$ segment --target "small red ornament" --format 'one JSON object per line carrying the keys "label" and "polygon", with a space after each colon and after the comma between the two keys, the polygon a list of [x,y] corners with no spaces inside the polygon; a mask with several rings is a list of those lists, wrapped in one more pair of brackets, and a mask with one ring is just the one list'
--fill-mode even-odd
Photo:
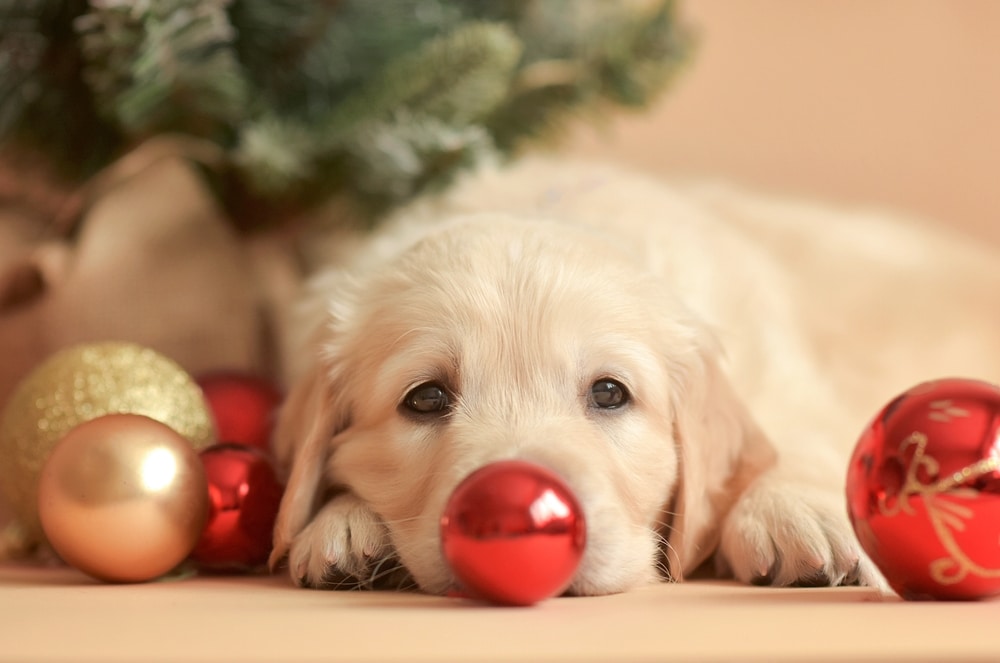
{"label": "small red ornament", "polygon": [[848,470],[847,491],[849,514],[861,544],[893,588],[905,599],[975,599],[1000,594],[1000,387],[968,379],[944,379],[920,384],[892,400],[871,422],[857,445]]}
{"label": "small red ornament", "polygon": [[270,446],[269,441],[275,418],[275,412],[283,396],[275,385],[262,377],[235,372],[217,372],[204,375],[196,380],[203,392],[213,416],[218,440],[252,446],[268,452]]}
{"label": "small red ornament", "polygon": [[458,579],[472,595],[499,603],[513,605],[530,605],[563,592],[572,580],[583,554],[586,536],[584,519],[578,502],[560,478],[546,469],[524,461],[511,460],[490,464],[472,473],[456,489],[449,500],[441,520],[441,535],[444,554]]}
{"label": "small red ornament", "polygon": [[272,533],[283,491],[269,458],[257,448],[230,443],[222,443],[204,449],[200,454],[207,478],[210,510],[207,523],[190,557],[204,568],[221,571],[250,570],[263,564],[267,559],[272,547]]}

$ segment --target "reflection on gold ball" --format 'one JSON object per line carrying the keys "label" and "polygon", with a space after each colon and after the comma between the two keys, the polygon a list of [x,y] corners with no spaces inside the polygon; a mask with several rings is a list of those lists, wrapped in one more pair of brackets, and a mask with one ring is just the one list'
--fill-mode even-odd
{"label": "reflection on gold ball", "polygon": [[205,472],[199,456],[190,443],[166,425],[144,416],[131,414],[112,414],[77,425],[58,443],[44,464],[38,484],[38,515],[49,542],[65,562],[98,579],[115,582],[137,582],[153,579],[172,569],[187,557],[200,537],[208,514],[208,486]]}
{"label": "reflection on gold ball", "polygon": [[214,435],[211,416],[200,389],[190,376],[176,363],[153,350],[132,344],[115,342],[73,346],[50,357],[21,382],[0,415],[0,485],[29,536],[43,540],[37,513],[37,485],[42,466],[55,445],[65,434],[81,423],[112,413],[129,413],[145,415],[167,425],[185,438],[197,449],[211,445]]}

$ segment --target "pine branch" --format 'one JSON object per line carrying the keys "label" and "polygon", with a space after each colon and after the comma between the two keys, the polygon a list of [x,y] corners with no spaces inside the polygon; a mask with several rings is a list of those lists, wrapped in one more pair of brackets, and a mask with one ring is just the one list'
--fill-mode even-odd
{"label": "pine branch", "polygon": [[96,110],[110,121],[115,121],[117,114],[116,102],[119,96],[131,83],[131,63],[135,60],[144,38],[141,20],[125,5],[112,5],[103,7],[96,5],[88,12],[76,18],[74,28],[79,36],[80,49],[86,59],[83,75],[93,93]]}
{"label": "pine branch", "polygon": [[443,37],[431,41],[416,53],[391,65],[382,77],[383,94],[367,95],[372,101],[381,97],[381,106],[385,108],[403,107],[455,124],[467,124],[481,119],[497,106],[510,88],[513,72],[521,54],[521,43],[507,27],[500,24],[472,23],[460,27]]}
{"label": "pine branch", "polygon": [[39,18],[45,8],[42,0],[35,0],[30,2],[0,5],[0,136],[9,134],[20,119],[43,92],[41,86],[31,84],[31,78],[40,75],[42,63],[49,44],[43,33],[43,21]]}
{"label": "pine branch", "polygon": [[8,157],[13,152],[20,153],[27,149],[49,155],[54,169],[61,175],[72,178],[83,176],[98,169],[110,158],[119,139],[113,127],[101,121],[95,110],[91,93],[81,77],[83,59],[74,37],[71,21],[86,10],[86,0],[10,0],[0,3],[0,146]]}
{"label": "pine branch", "polygon": [[[520,51],[518,39],[503,25],[472,23],[425,44],[422,48],[394,62],[355,94],[338,105],[320,124],[303,132],[294,122],[268,117],[251,123],[242,134],[235,158],[262,191],[278,190],[314,174],[319,161],[334,161],[343,153],[364,170],[362,154],[381,163],[372,166],[373,172],[386,172],[385,196],[394,199],[412,184],[398,184],[406,179],[408,155],[455,151],[454,143],[480,143],[481,129],[473,131],[472,122],[490,113],[505,97]],[[409,130],[402,126],[403,118],[420,118],[420,122]],[[380,130],[387,131],[382,149],[373,137]],[[373,195],[372,178],[366,176],[365,192]],[[398,162],[390,167],[394,157],[379,150],[390,150]]]}
{"label": "pine branch", "polygon": [[361,128],[346,144],[345,151],[353,186],[357,192],[375,204],[394,203],[411,197],[430,187],[443,187],[457,171],[496,155],[491,138],[483,128],[474,125],[457,126],[435,117],[401,112],[384,121],[371,123]]}
{"label": "pine branch", "polygon": [[92,11],[77,20],[82,46],[88,59],[87,78],[99,100],[98,106],[131,134],[147,134],[158,131],[184,131],[197,135],[216,136],[242,119],[247,101],[248,87],[232,47],[236,34],[229,22],[226,10],[232,0],[150,0],[134,3],[117,0],[91,0]]}
{"label": "pine branch", "polygon": [[[580,6],[571,0],[539,0],[525,16],[525,23],[518,28],[530,45],[512,91],[503,106],[485,123],[502,151],[509,152],[526,140],[537,140],[557,133],[566,117],[584,108],[598,111],[610,104],[638,107],[647,104],[668,85],[687,56],[691,45],[690,35],[676,20],[673,0],[662,0],[642,12],[618,2],[596,2],[583,4],[589,10],[573,13],[569,9]],[[571,25],[562,20],[560,8],[573,16]],[[552,35],[548,40],[539,37],[546,33]]]}
{"label": "pine branch", "polygon": [[598,45],[592,62],[600,93],[613,102],[634,107],[645,106],[673,78],[692,46],[692,35],[678,26],[675,17],[675,2],[666,0],[649,13],[625,14],[595,35],[594,40]]}
{"label": "pine branch", "polygon": [[332,138],[329,143],[335,145],[349,136],[350,131],[365,122],[386,118],[397,109],[406,109],[458,124],[470,122],[487,114],[498,102],[509,86],[520,52],[520,42],[506,26],[486,23],[471,23],[458,28],[451,33],[430,41],[417,50],[393,62],[356,93],[343,101],[323,123]]}
{"label": "pine branch", "polygon": [[268,113],[248,123],[240,134],[239,143],[233,154],[233,161],[252,191],[268,196],[285,195],[317,177],[316,164],[323,151],[318,149],[314,134],[301,123],[280,118]]}
{"label": "pine branch", "polygon": [[326,104],[325,94],[317,92],[317,82],[314,72],[304,72],[304,60],[323,48],[323,42],[333,39],[334,18],[341,8],[342,0],[238,0],[229,7],[230,22],[239,30],[236,52],[250,82],[261,98],[254,101],[255,108],[265,108],[272,113],[308,115],[303,108],[321,96]]}

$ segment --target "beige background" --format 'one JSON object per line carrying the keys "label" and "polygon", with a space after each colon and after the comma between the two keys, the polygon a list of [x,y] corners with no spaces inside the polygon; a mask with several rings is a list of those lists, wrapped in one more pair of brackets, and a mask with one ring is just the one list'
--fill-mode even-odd
{"label": "beige background", "polygon": [[602,131],[580,130],[572,150],[580,155],[611,155],[665,174],[721,176],[769,191],[897,209],[949,223],[971,233],[1000,242],[1000,185],[1000,2],[986,0],[686,0],[680,7],[699,32],[700,45],[693,62],[656,107],[646,114],[617,119]]}

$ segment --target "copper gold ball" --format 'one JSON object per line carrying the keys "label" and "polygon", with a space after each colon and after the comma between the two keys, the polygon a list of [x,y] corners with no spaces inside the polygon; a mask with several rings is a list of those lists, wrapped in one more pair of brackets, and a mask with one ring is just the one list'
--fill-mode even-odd
{"label": "copper gold ball", "polygon": [[44,533],[55,551],[67,563],[96,578],[111,582],[142,582],[161,576],[184,560],[196,544],[208,515],[207,479],[197,452],[188,441],[169,427],[143,415],[112,414],[82,423],[65,435],[49,456],[40,475],[38,489],[38,514]]}

